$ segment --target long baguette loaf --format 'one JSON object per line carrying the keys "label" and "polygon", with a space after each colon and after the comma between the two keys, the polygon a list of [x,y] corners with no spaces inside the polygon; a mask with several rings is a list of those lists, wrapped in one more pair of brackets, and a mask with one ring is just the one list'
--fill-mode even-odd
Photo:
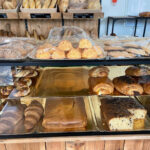
{"label": "long baguette loaf", "polygon": [[49,6],[51,2],[51,0],[45,0],[42,8],[44,9],[45,8],[49,8]]}

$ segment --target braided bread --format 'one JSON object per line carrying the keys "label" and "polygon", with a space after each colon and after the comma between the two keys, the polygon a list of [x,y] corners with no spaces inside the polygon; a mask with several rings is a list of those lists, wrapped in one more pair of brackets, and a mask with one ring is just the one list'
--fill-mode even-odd
{"label": "braided bread", "polygon": [[32,101],[30,105],[26,108],[24,113],[25,117],[25,123],[24,125],[27,130],[29,130],[35,127],[35,126],[38,122],[43,114],[44,110],[43,111],[43,106],[38,101],[34,100],[35,101]]}

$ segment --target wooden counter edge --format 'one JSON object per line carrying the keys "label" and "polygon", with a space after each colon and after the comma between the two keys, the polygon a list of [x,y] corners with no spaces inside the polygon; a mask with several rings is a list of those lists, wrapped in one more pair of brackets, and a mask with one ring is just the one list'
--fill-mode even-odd
{"label": "wooden counter edge", "polygon": [[10,139],[0,139],[0,144],[7,143],[28,143],[45,142],[56,142],[73,141],[102,141],[106,140],[104,141],[111,140],[146,140],[150,139],[150,135],[139,135],[133,134],[135,135],[114,135],[98,136],[81,136],[71,137],[73,136],[67,137],[46,137],[40,138],[42,137],[38,138],[39,137],[35,138],[26,138]]}

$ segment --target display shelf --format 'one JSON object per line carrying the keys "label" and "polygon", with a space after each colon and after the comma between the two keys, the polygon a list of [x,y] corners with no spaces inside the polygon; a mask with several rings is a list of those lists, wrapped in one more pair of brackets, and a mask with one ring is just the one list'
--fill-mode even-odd
{"label": "display shelf", "polygon": [[96,59],[88,60],[29,60],[31,59],[24,60],[0,60],[0,66],[50,66],[59,67],[76,66],[94,66],[105,65],[109,66],[118,65],[138,65],[145,64],[149,65],[150,63],[150,58],[143,58],[139,59],[120,59],[106,60],[108,59],[100,60]]}

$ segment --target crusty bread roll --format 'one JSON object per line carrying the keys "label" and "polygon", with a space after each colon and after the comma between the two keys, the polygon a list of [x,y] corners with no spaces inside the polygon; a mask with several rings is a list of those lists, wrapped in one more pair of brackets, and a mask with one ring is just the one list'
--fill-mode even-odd
{"label": "crusty bread roll", "polygon": [[99,67],[93,67],[93,68],[89,70],[89,76],[92,77],[107,77],[109,73],[109,69],[107,67],[101,66],[97,66]]}
{"label": "crusty bread roll", "polygon": [[81,53],[79,49],[74,49],[74,48],[70,50],[67,54],[67,58],[70,59],[81,59]]}
{"label": "crusty bread roll", "polygon": [[103,95],[112,94],[114,90],[114,86],[112,82],[109,78],[105,77],[90,77],[89,80],[89,84],[90,90],[94,93],[98,95]]}
{"label": "crusty bread roll", "polygon": [[117,90],[121,93],[125,95],[130,95],[130,96],[138,94],[142,94],[143,93],[143,89],[141,85],[137,83],[135,79],[129,76],[119,76],[121,77],[117,77],[113,79],[113,82],[116,89]]}
{"label": "crusty bread roll", "polygon": [[150,75],[150,69],[146,68],[148,67],[133,66],[128,68],[125,70],[126,75],[131,76],[139,77],[140,76]]}

